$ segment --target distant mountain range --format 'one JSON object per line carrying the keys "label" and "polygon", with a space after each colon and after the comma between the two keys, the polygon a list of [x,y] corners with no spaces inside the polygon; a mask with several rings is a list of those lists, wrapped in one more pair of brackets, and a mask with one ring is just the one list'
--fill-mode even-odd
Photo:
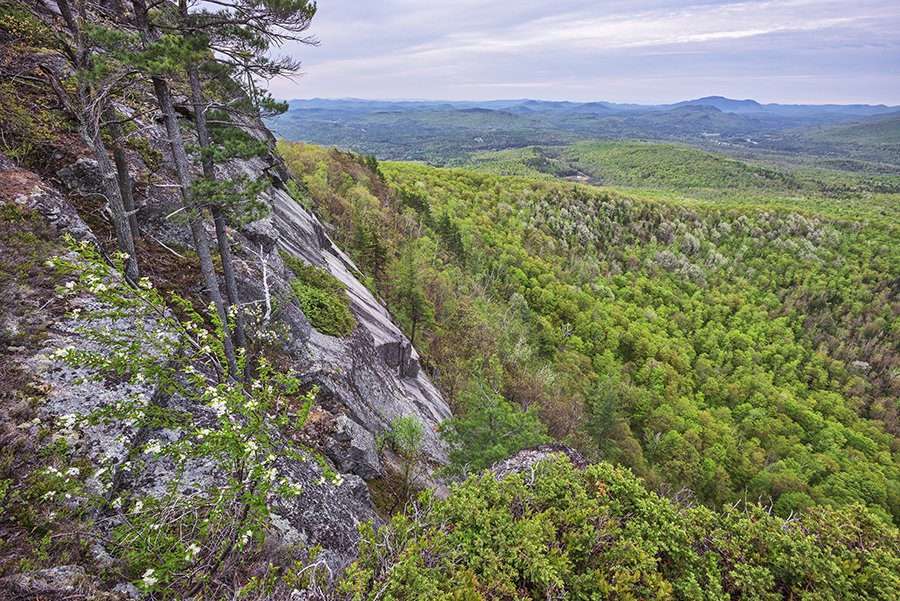
{"label": "distant mountain range", "polygon": [[645,105],[604,102],[579,102],[524,99],[480,101],[460,101],[329,99],[290,100],[287,113],[269,121],[272,129],[283,138],[347,148],[389,159],[420,160],[441,164],[478,152],[535,145],[566,145],[579,140],[610,139],[639,139],[677,141],[736,154],[773,153],[790,157],[797,155],[847,159],[876,164],[880,171],[900,165],[900,144],[896,133],[900,125],[900,107],[881,105],[815,105],[763,104],[751,99],[737,100],[716,95],[663,105]]}
{"label": "distant mountain range", "polygon": [[879,115],[900,111],[900,106],[857,104],[842,105],[838,104],[781,104],[775,103],[763,104],[751,99],[738,100],[719,96],[709,96],[670,104],[649,105],[620,103],[600,101],[588,102],[554,101],[525,99],[478,101],[381,100],[347,99],[296,99],[288,102],[291,109],[319,109],[359,111],[462,110],[475,109],[504,110],[514,112],[564,112],[594,114],[640,111],[662,111],[691,106],[711,107],[727,113],[755,113],[779,115],[811,116],[820,115],[855,117]]}

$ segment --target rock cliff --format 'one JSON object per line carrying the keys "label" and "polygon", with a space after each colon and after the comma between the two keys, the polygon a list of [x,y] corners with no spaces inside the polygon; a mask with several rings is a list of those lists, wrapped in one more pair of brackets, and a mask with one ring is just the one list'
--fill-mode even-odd
{"label": "rock cliff", "polygon": [[[244,129],[273,148],[268,157],[230,161],[222,170],[272,182],[260,198],[269,207],[266,217],[230,230],[242,305],[246,308],[269,307],[282,335],[278,343],[287,369],[299,375],[305,385],[317,389],[314,432],[298,432],[298,440],[284,440],[306,453],[307,459],[278,458],[277,471],[303,488],[300,497],[269,499],[273,517],[272,539],[275,546],[321,550],[317,557],[333,574],[354,557],[358,522],[376,518],[365,480],[384,476],[386,467],[376,441],[397,417],[412,416],[425,426],[424,454],[431,468],[446,463],[446,452],[436,433],[439,423],[451,415],[447,403],[419,366],[418,355],[381,302],[360,282],[355,264],[330,240],[322,223],[287,192],[288,175],[274,152],[274,140],[260,122],[248,121]],[[23,451],[39,453],[41,424],[60,423],[128,398],[156,399],[160,392],[149,387],[94,380],[89,370],[72,370],[53,357],[56,350],[87,344],[55,298],[52,277],[40,270],[47,253],[62,251],[62,234],[112,248],[108,212],[101,197],[96,163],[74,137],[65,134],[51,142],[52,153],[38,165],[27,165],[0,154],[0,201],[6,214],[19,216],[41,232],[43,244],[30,254],[30,271],[48,279],[40,286],[37,280],[2,278],[2,297],[9,302],[0,319],[0,360],[6,380],[0,408],[0,442]],[[174,165],[169,163],[166,134],[148,91],[136,91],[137,103],[115,107],[122,113],[137,116],[127,155],[134,186],[141,232],[140,254],[147,263],[146,274],[164,286],[200,297],[199,279],[190,260],[190,234],[180,216]],[[72,431],[71,450],[87,461],[109,458],[122,473],[118,485],[150,493],[175,477],[175,467],[160,461],[138,479],[127,475],[127,457],[150,437],[177,441],[181,435],[177,428],[137,432],[123,424],[119,427],[91,426]],[[345,338],[325,335],[313,327],[291,293],[291,274],[282,257],[289,256],[329,271],[345,288],[357,326]],[[218,475],[209,466],[193,465],[177,478],[184,492],[215,484]],[[56,580],[40,574],[5,580],[7,588],[23,595],[44,593]],[[0,253],[28,252],[27,241],[10,239],[0,242]],[[24,384],[36,391],[33,410],[17,410]],[[186,404],[182,409],[201,422],[208,418],[206,406]],[[150,326],[125,319],[105,325],[121,330]],[[185,98],[177,98],[179,113],[186,123],[193,118]],[[81,567],[63,567],[57,571],[85,580]],[[94,549],[96,559],[109,556],[101,544]],[[66,582],[57,587],[65,591],[76,585]],[[327,462],[313,456],[323,453]]]}

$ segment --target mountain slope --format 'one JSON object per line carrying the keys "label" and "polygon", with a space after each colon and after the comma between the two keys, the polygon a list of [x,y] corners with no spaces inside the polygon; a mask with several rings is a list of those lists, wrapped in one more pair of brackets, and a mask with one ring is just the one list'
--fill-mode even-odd
{"label": "mountain slope", "polygon": [[900,160],[900,112],[883,116],[873,117],[864,121],[849,124],[818,129],[808,134],[813,139],[831,142],[876,146],[881,145],[894,147]]}

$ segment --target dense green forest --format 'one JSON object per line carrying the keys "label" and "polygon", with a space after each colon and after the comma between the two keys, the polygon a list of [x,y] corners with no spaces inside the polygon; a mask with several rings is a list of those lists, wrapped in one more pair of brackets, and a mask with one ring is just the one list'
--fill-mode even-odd
{"label": "dense green forest", "polygon": [[811,193],[795,194],[723,191],[684,198],[675,192],[618,191],[537,178],[511,177],[403,163],[384,163],[314,146],[282,143],[282,155],[308,188],[297,195],[335,225],[337,236],[408,331],[412,330],[430,371],[458,412],[445,431],[455,450],[451,473],[464,474],[482,468],[513,450],[552,438],[574,445],[592,460],[606,459],[632,468],[652,489],[667,495],[688,496],[713,507],[744,500],[771,503],[776,514],[786,517],[815,505],[863,504],[887,523],[900,519],[900,470],[896,459],[900,261],[895,196],[871,194],[857,202],[831,199]]}

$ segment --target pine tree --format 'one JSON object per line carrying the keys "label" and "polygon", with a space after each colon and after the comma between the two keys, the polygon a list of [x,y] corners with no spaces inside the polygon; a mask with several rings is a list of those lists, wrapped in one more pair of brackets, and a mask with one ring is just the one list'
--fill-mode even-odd
{"label": "pine tree", "polygon": [[[299,36],[308,26],[315,11],[314,3],[296,0],[219,2],[190,13],[186,0],[179,0],[177,29],[189,51],[181,55],[189,86],[204,179],[195,182],[192,191],[195,201],[209,207],[215,224],[218,251],[221,259],[228,305],[237,309],[240,301],[227,231],[227,214],[245,217],[258,214],[257,196],[265,186],[263,182],[249,182],[236,179],[221,180],[216,175],[215,162],[266,154],[268,146],[252,140],[239,129],[228,125],[234,112],[246,124],[256,121],[261,111],[283,110],[259,87],[257,80],[295,72],[300,64],[294,59],[272,59],[267,55],[271,47],[288,39],[309,43],[314,41]],[[207,114],[211,103],[202,80],[202,72],[208,72],[231,97],[217,105],[218,127],[210,127]],[[235,310],[235,339],[238,346],[244,347],[246,342],[241,311]],[[227,132],[226,143],[215,140],[215,130]]]}
{"label": "pine tree", "polygon": [[234,346],[231,336],[228,317],[209,247],[209,240],[203,224],[203,208],[195,203],[192,194],[193,179],[185,143],[179,125],[169,84],[167,79],[178,66],[184,64],[185,56],[195,52],[184,39],[169,34],[163,35],[151,25],[148,8],[144,0],[132,0],[135,25],[140,33],[143,53],[136,57],[139,64],[150,76],[157,102],[163,115],[171,152],[192,236],[207,294],[224,331],[224,349],[232,375],[238,377]]}
{"label": "pine tree", "polygon": [[[111,61],[96,61],[96,43],[90,33],[103,30],[95,24],[91,24],[98,15],[88,13],[89,5],[84,1],[77,2],[74,9],[68,0],[58,0],[57,6],[72,40],[71,45],[62,39],[58,40],[64,54],[75,72],[75,93],[71,94],[50,68],[43,70],[62,104],[76,118],[80,138],[91,151],[97,163],[103,194],[107,201],[116,235],[118,249],[128,256],[125,265],[126,276],[135,282],[139,276],[139,268],[134,241],[137,225],[126,161],[120,147],[122,137],[115,121],[108,118],[112,113],[109,97],[122,82],[124,75]],[[107,133],[112,137],[115,165],[110,159],[108,150],[103,138],[103,119],[107,120]]]}
{"label": "pine tree", "polygon": [[409,242],[404,248],[397,264],[395,277],[396,281],[395,295],[398,300],[401,314],[409,324],[410,342],[414,346],[418,328],[422,326],[426,327],[434,321],[434,308],[426,295],[422,280],[422,274],[424,270],[421,247],[416,240]]}

